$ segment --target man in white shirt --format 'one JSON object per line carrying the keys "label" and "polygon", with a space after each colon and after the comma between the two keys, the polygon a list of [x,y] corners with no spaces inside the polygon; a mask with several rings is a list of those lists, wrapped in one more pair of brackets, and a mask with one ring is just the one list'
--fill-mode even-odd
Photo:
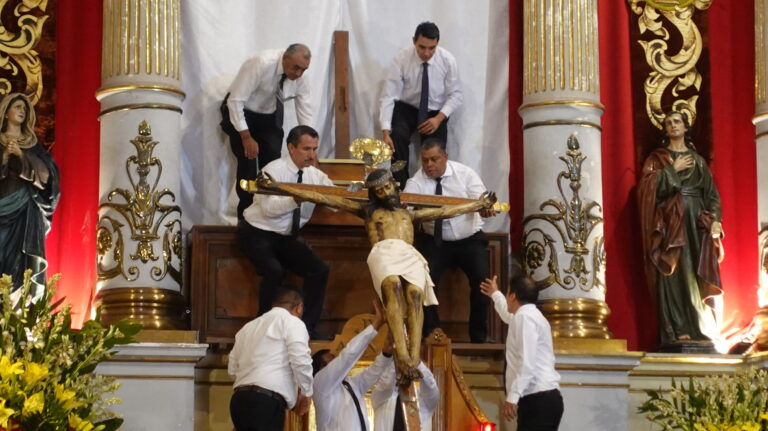
{"label": "man in white shirt", "polygon": [[[487,279],[481,286],[482,292],[493,299],[497,310],[504,321],[510,323],[505,352],[507,364],[506,382],[507,396],[501,414],[508,420],[517,419],[517,429],[521,431],[532,430],[557,431],[564,410],[563,401],[559,389],[560,375],[556,372],[550,325],[535,304],[538,298],[538,288],[533,280],[524,276],[516,276],[510,282],[510,290],[506,298],[498,289],[495,275],[493,279]],[[507,309],[503,310],[502,301],[506,303]]]}
{"label": "man in white shirt", "polygon": [[285,287],[280,289],[270,311],[246,324],[236,335],[233,348],[229,356],[228,373],[235,377],[234,390],[230,404],[231,419],[237,431],[282,431],[286,408],[295,409],[300,414],[305,414],[309,407],[309,399],[312,395],[312,368],[308,336],[305,326],[299,318],[303,311],[302,293],[294,288]]}
{"label": "man in white shirt", "polygon": [[[259,293],[259,315],[268,311],[276,290],[281,284],[286,271],[296,274],[304,279],[303,291],[305,300],[304,320],[311,338],[317,338],[314,328],[321,315],[329,268],[307,245],[297,239],[299,230],[311,217],[316,204],[309,202],[298,203],[294,198],[285,196],[272,196],[256,194],[251,205],[244,212],[244,219],[238,224],[238,246],[251,261],[262,278]],[[325,173],[314,167],[317,157],[318,133],[310,126],[296,126],[289,133],[287,140],[288,155],[273,161],[262,169],[277,181],[284,183],[300,183],[333,186],[332,182]]]}
{"label": "man in white shirt", "polygon": [[[488,277],[489,265],[487,249],[488,240],[482,229],[483,224],[482,217],[496,216],[492,208],[475,213],[469,213],[448,219],[422,223],[422,231],[415,234],[414,245],[429,263],[431,280],[436,283],[435,290],[439,289],[439,284],[443,271],[450,267],[460,267],[469,279],[470,291],[469,337],[472,343],[485,343],[487,338],[488,300],[480,291],[480,283]],[[477,199],[487,190],[477,173],[466,165],[450,160],[445,150],[444,143],[437,138],[431,137],[423,142],[421,149],[421,167],[407,183],[404,192],[443,195],[447,196]],[[437,305],[425,307],[423,334],[427,335],[440,325],[437,309]]]}
{"label": "man in white shirt", "polygon": [[[405,429],[404,419],[398,396],[399,388],[396,384],[396,370],[393,365],[386,369],[377,383],[371,396],[374,413],[374,431],[389,431]],[[427,366],[422,362],[417,366],[423,377],[418,388],[418,399],[420,422],[421,429],[426,431],[432,429],[432,418],[439,400],[439,390],[433,375]]]}
{"label": "man in white shirt", "polygon": [[452,54],[438,45],[440,35],[438,27],[433,22],[423,22],[417,26],[413,39],[413,45],[402,49],[391,62],[387,72],[380,104],[379,118],[384,140],[394,152],[394,159],[406,162],[406,168],[395,173],[395,178],[402,190],[408,177],[407,163],[409,158],[409,146],[411,135],[417,130],[422,139],[431,136],[439,137],[443,142],[447,142],[447,126],[449,117],[461,104],[463,100],[456,61]]}
{"label": "man in white shirt", "polygon": [[243,212],[251,203],[251,195],[236,186],[241,179],[254,180],[259,169],[281,156],[281,147],[284,134],[283,129],[283,103],[293,99],[299,125],[313,125],[309,83],[303,75],[309,66],[311,58],[311,52],[307,46],[300,44],[293,44],[284,50],[267,50],[258,53],[243,64],[231,85],[221,107],[222,118],[221,127],[230,139],[230,146],[237,159],[237,165],[235,187],[239,200],[237,211],[238,220],[242,219]]}
{"label": "man in white shirt", "polygon": [[320,350],[313,355],[314,382],[316,425],[318,431],[368,431],[370,427],[364,396],[371,386],[378,381],[380,376],[385,369],[394,369],[391,343],[387,343],[375,360],[373,364],[353,376],[348,375],[385,322],[384,312],[381,304],[377,299],[374,303],[375,314],[372,323],[348,342],[341,352],[335,357],[327,350]]}

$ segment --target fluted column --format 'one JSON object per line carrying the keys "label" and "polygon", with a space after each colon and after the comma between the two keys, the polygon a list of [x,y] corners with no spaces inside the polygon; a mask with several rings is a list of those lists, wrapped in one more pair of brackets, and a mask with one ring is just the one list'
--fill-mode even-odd
{"label": "fluted column", "polygon": [[180,0],[103,0],[102,88],[95,95],[101,103],[100,203],[98,233],[98,299],[102,306],[102,320],[109,323],[124,316],[155,329],[181,329],[183,325],[184,302],[181,294],[181,256],[182,252],[181,211],[176,202],[180,187],[180,129],[181,103],[185,95],[180,89],[180,61],[179,20]]}
{"label": "fluted column", "polygon": [[757,322],[761,325],[762,329],[758,338],[758,347],[763,351],[768,350],[768,166],[760,162],[768,159],[768,45],[768,0],[755,0],[755,64],[756,79],[755,92],[756,113],[753,119],[756,129],[757,185],[759,242],[760,270],[758,300],[761,308],[757,316]]}
{"label": "fluted column", "polygon": [[523,105],[520,109],[524,128],[525,179],[523,251],[523,267],[526,272],[546,287],[540,293],[540,305],[551,324],[554,336],[562,338],[612,338],[604,322],[610,312],[605,302],[601,161],[601,131],[600,118],[604,109],[599,100],[597,0],[524,0],[524,62]]}

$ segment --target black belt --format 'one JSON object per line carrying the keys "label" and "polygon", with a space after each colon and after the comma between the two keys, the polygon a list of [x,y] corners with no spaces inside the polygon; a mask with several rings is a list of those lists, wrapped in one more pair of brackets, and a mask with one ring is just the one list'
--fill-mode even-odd
{"label": "black belt", "polygon": [[549,395],[560,394],[560,393],[559,389],[555,388],[550,390],[542,391],[529,394],[522,397],[519,399],[528,398],[536,398]]}
{"label": "black belt", "polygon": [[276,392],[270,390],[257,385],[242,385],[234,388],[235,392],[245,391],[256,392],[270,397],[278,401],[285,407],[287,404],[285,398],[281,395]]}

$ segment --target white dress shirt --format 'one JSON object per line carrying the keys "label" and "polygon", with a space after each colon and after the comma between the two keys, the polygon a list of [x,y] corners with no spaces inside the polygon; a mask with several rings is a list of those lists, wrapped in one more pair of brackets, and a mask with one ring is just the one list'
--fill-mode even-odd
{"label": "white dress shirt", "polygon": [[[393,364],[384,371],[371,396],[374,413],[374,431],[392,431],[394,426],[394,419],[399,389],[396,384],[396,371]],[[433,375],[427,366],[422,361],[418,367],[423,376],[417,390],[417,395],[419,403],[421,430],[432,430],[432,418],[439,400],[439,390]]]}
{"label": "white dress shirt", "polygon": [[[448,160],[441,182],[443,196],[477,199],[487,190],[479,176],[472,168],[458,162]],[[447,241],[453,241],[467,238],[482,229],[483,221],[481,217],[477,212],[473,212],[444,220],[443,224],[442,240]],[[421,168],[408,181],[403,192],[434,195],[437,183],[435,179],[428,177]],[[426,221],[421,223],[425,233],[434,236],[434,221]]]}
{"label": "white dress shirt", "polygon": [[234,387],[246,385],[257,385],[276,392],[284,397],[288,408],[293,408],[297,399],[297,388],[304,396],[312,396],[312,366],[311,351],[308,344],[309,338],[305,324],[283,307],[274,307],[268,312],[249,322],[236,333],[234,346],[229,356],[228,373],[235,377]]}
{"label": "white dress shirt", "polygon": [[393,359],[378,355],[373,364],[353,376],[348,375],[368,346],[378,333],[371,325],[364,330],[355,336],[333,360],[315,375],[314,386],[315,397],[313,399],[316,415],[316,425],[318,431],[353,431],[360,430],[360,422],[357,409],[354,402],[346,388],[342,384],[343,379],[347,381],[355,394],[360,405],[366,424],[366,430],[370,430],[370,419],[368,418],[364,395],[379,378],[382,372],[393,364]]}
{"label": "white dress shirt", "polygon": [[[493,302],[494,308],[502,321],[508,325],[506,341],[506,346],[512,346],[514,335],[514,331],[512,330],[514,322],[514,314],[508,311],[508,304],[505,296],[502,292],[498,290],[492,294],[491,298]],[[509,365],[513,362],[511,349],[507,347],[505,350],[505,360],[508,365],[505,371],[505,382],[509,383],[515,381],[516,377],[516,369]]]}
{"label": "white dress shirt", "polygon": [[[253,226],[259,229],[275,232],[286,236],[291,234],[293,216],[293,212],[298,206],[293,197],[285,196],[275,196],[254,194],[253,203],[243,212],[244,219]],[[293,162],[289,155],[284,156],[271,162],[262,169],[268,173],[278,182],[297,183],[299,169]],[[314,167],[303,168],[302,183],[307,184],[333,186],[333,183],[325,173]],[[300,214],[300,227],[305,225],[312,215],[315,205],[311,202],[302,202]]]}
{"label": "white dress shirt", "polygon": [[559,388],[560,375],[555,371],[555,363],[550,324],[534,304],[523,304],[514,315],[513,323],[510,327],[506,347],[507,366],[515,371],[512,379],[507,381],[507,402],[517,404],[520,398],[527,395]]}
{"label": "white dress shirt", "polygon": [[[423,62],[418,56],[415,46],[411,44],[399,51],[390,64],[386,74],[382,96],[380,100],[380,108],[379,119],[382,130],[391,130],[391,125],[394,103],[398,100],[418,108],[420,104],[421,87],[423,68]],[[429,94],[428,107],[430,111],[440,110],[447,118],[461,105],[463,98],[461,90],[457,64],[452,54],[443,48],[438,46],[433,56],[428,61]]]}
{"label": "white dress shirt", "polygon": [[238,131],[247,130],[243,109],[263,114],[270,114],[276,111],[276,101],[279,96],[283,102],[294,100],[298,124],[312,126],[313,120],[309,84],[304,74],[296,80],[284,79],[282,91],[278,86],[283,73],[282,58],[284,50],[273,49],[259,52],[253,57],[244,62],[229,89],[229,96],[227,103],[231,122]]}

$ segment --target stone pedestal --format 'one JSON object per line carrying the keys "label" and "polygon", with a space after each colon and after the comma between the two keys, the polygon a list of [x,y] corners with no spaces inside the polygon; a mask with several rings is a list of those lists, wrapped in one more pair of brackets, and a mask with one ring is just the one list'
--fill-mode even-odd
{"label": "stone pedestal", "polygon": [[115,395],[123,402],[112,409],[126,420],[120,431],[168,431],[172,430],[189,431],[194,429],[195,401],[195,366],[199,359],[205,355],[208,345],[195,343],[196,333],[189,331],[152,331],[140,333],[140,339],[152,335],[151,339],[175,339],[183,342],[142,342],[116,347],[118,353],[110,360],[99,365],[95,373],[116,377],[122,385]]}

